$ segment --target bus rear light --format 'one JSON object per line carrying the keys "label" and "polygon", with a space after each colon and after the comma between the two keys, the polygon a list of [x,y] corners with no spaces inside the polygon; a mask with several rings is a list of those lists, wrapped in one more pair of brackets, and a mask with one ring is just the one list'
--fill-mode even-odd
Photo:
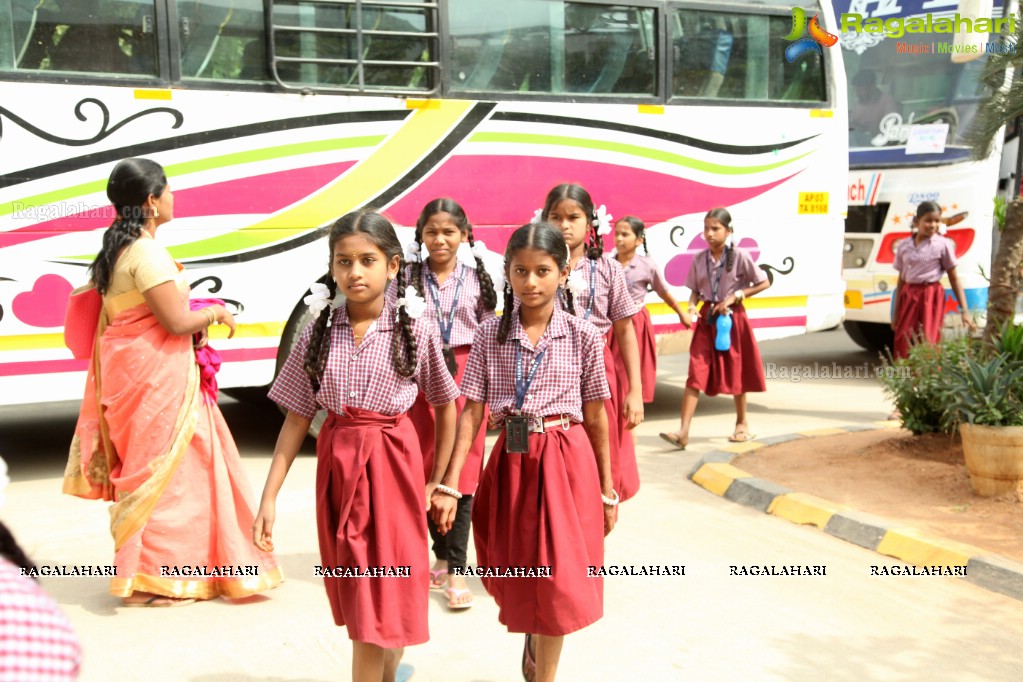
{"label": "bus rear light", "polygon": [[[894,262],[896,250],[899,242],[911,236],[910,232],[893,232],[884,236],[877,255],[877,262],[883,264],[890,264]],[[975,237],[975,232],[973,228],[949,229],[945,236],[953,241],[955,245],[956,257],[961,258],[971,247]]]}

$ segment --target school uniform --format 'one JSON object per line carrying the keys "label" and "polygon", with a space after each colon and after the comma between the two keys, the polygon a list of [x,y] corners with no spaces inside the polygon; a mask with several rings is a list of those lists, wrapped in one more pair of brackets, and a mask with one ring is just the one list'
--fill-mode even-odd
{"label": "school uniform", "polygon": [[[630,295],[637,306],[637,312],[632,318],[639,349],[643,398],[643,403],[651,403],[654,399],[656,384],[656,338],[650,314],[644,304],[648,290],[652,290],[664,299],[669,293],[655,261],[651,257],[635,253],[632,259],[626,264],[622,265],[623,273]],[[616,338],[612,334],[609,338],[609,344],[613,353],[620,355]]]}
{"label": "school uniform", "polygon": [[472,520],[479,567],[550,568],[550,577],[483,577],[482,582],[499,606],[499,621],[512,632],[560,636],[585,627],[602,617],[603,580],[588,576],[587,567],[603,565],[603,511],[599,475],[594,454],[583,425],[583,402],[608,399],[610,393],[603,366],[603,341],[593,326],[556,308],[545,332],[534,348],[521,326],[516,309],[505,313],[513,315],[507,342],[497,343],[498,319],[488,320],[479,327],[462,382],[462,393],[468,399],[487,404],[500,425],[515,411],[517,358],[524,381],[533,375],[522,398],[522,414],[546,425],[543,433],[535,430],[528,435],[529,453],[507,453],[504,429],[490,455],[477,491]]}
{"label": "school uniform", "polygon": [[454,401],[459,392],[442,358],[439,334],[431,319],[414,320],[413,331],[417,344],[417,369],[410,379],[397,375],[392,358],[393,336],[398,325],[394,307],[388,304],[357,347],[344,305],[335,310],[329,330],[331,344],[319,391],[314,393],[309,378],[302,368],[313,325],[304,330],[272,387],[268,397],[287,409],[309,419],[321,408],[330,412],[317,440],[317,527],[323,568],[371,570],[376,568],[408,570],[408,577],[323,578],[335,623],[347,627],[350,639],[391,648],[427,642],[428,559],[425,508],[425,480],[416,432],[406,414],[421,389],[433,405]]}
{"label": "school uniform", "polygon": [[[427,304],[425,316],[434,320],[441,334],[441,341],[451,347],[457,370],[453,376],[456,384],[460,384],[476,330],[482,321],[495,317],[495,312],[484,307],[479,279],[475,269],[459,262],[443,283],[439,283],[427,263],[422,263],[420,287]],[[481,428],[470,449],[456,488],[464,495],[459,501],[455,522],[446,535],[441,535],[431,520],[428,525],[433,544],[432,548],[437,559],[447,561],[449,568],[465,568],[472,499],[483,469],[486,429]],[[435,415],[424,393],[420,392],[409,413],[417,432],[424,461],[424,473],[428,481],[433,471],[435,451]],[[460,395],[456,400],[458,414],[464,409],[465,398]],[[483,424],[488,420],[486,410],[483,416]]]}
{"label": "school uniform", "polygon": [[620,263],[608,254],[594,261],[583,255],[575,265],[574,271],[582,274],[585,285],[583,291],[572,299],[576,316],[593,324],[605,339],[604,356],[606,374],[612,397],[605,403],[608,415],[612,473],[615,488],[623,502],[636,494],[640,484],[635,448],[626,424],[624,405],[629,388],[628,377],[621,352],[613,352],[609,342],[614,335],[612,326],[615,321],[633,316],[638,308],[629,293]]}
{"label": "school uniform", "polygon": [[943,275],[957,265],[954,243],[942,235],[937,233],[917,244],[913,237],[899,241],[894,266],[901,276],[904,285],[896,293],[898,300],[895,323],[894,358],[906,358],[910,345],[920,337],[931,343],[940,342],[944,313],[945,290],[940,281]]}
{"label": "school uniform", "polygon": [[703,392],[710,396],[721,394],[735,395],[766,391],[766,381],[762,360],[742,302],[731,307],[732,316],[731,343],[729,351],[725,352],[715,350],[716,327],[710,315],[714,306],[739,290],[766,281],[766,273],[755,265],[753,259],[745,249],[734,247],[734,260],[731,272],[727,268],[727,249],[716,262],[708,249],[697,255],[688,273],[685,286],[697,292],[702,303],[691,343],[689,370],[686,386]]}

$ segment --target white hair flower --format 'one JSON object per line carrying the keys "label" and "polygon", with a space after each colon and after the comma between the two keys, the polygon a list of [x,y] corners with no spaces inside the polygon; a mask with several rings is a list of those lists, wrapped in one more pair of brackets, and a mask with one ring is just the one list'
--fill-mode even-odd
{"label": "white hair flower", "polygon": [[316,282],[310,286],[311,293],[303,299],[313,316],[319,316],[323,309],[329,306],[331,299],[329,289],[324,283]]}
{"label": "white hair flower", "polygon": [[574,297],[581,295],[587,288],[587,282],[581,271],[575,270],[568,276],[567,287]]}
{"label": "white hair flower", "polygon": [[474,257],[477,258],[484,259],[488,251],[484,242],[477,239],[472,246],[471,251]]}
{"label": "white hair flower", "polygon": [[5,493],[5,489],[9,483],[10,480],[7,474],[8,468],[4,459],[0,456],[0,506],[3,505]]}
{"label": "white hair flower", "polygon": [[937,230],[938,234],[943,235],[943,236],[947,234],[948,230],[947,225],[943,222],[939,222],[939,225]]}
{"label": "white hair flower", "polygon": [[597,226],[597,234],[601,236],[612,233],[613,227],[613,216],[608,213],[605,205],[600,205],[594,213],[594,221]]}
{"label": "white hair flower", "polygon": [[473,252],[467,242],[461,242],[456,252],[456,257],[457,261],[473,268],[477,267]]}
{"label": "white hair flower", "polygon": [[414,240],[407,244],[406,246],[404,255],[406,262],[415,263],[421,261],[421,245]]}
{"label": "white hair flower", "polygon": [[426,309],[427,305],[425,299],[419,296],[415,288],[411,285],[406,287],[403,297],[397,299],[396,304],[398,308],[404,307],[409,317],[416,319],[422,316]]}
{"label": "white hair flower", "polygon": [[533,217],[530,222],[533,224],[537,224],[542,222],[543,208],[538,208],[534,213]]}

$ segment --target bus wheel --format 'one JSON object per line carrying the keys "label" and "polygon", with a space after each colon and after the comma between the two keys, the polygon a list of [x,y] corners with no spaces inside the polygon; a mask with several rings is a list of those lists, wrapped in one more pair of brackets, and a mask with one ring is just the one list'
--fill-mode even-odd
{"label": "bus wheel", "polygon": [[[277,358],[275,377],[279,374],[292,349],[297,343],[302,332],[313,318],[307,306],[303,304],[298,307],[292,315],[282,335]],[[314,438],[318,437],[319,432],[327,417],[327,412],[321,409],[313,419],[309,429],[309,434]],[[287,412],[282,407],[281,412]]]}
{"label": "bus wheel", "polygon": [[843,324],[845,329],[852,340],[864,349],[876,352],[882,352],[887,348],[894,347],[894,333],[889,325],[878,323],[859,322],[846,320]]}

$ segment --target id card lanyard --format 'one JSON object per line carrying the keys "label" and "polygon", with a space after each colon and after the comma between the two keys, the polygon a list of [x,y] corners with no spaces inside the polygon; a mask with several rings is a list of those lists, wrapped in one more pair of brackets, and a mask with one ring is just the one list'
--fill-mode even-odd
{"label": "id card lanyard", "polygon": [[546,352],[546,348],[536,353],[527,375],[523,377],[522,347],[521,349],[521,342],[516,347],[515,401],[515,411],[517,415],[521,415],[522,409],[526,396],[535,377],[537,371]]}
{"label": "id card lanyard", "polygon": [[706,266],[709,280],[710,279],[712,303],[718,303],[718,292],[720,283],[724,270],[724,253],[722,253],[722,261],[717,269],[716,278],[714,277],[709,248],[705,253]]}
{"label": "id card lanyard", "polygon": [[454,377],[457,373],[457,365],[450,345],[454,319],[461,289],[465,281],[464,276],[460,277],[455,293],[453,302],[450,311],[444,315],[438,286],[432,273],[428,273],[425,277],[437,310],[439,326],[442,338],[442,352],[447,368]]}
{"label": "id card lanyard", "polygon": [[594,260],[586,258],[588,259],[590,267],[589,290],[589,298],[586,311],[583,318],[588,320],[591,315],[594,306],[595,292],[596,264]]}

